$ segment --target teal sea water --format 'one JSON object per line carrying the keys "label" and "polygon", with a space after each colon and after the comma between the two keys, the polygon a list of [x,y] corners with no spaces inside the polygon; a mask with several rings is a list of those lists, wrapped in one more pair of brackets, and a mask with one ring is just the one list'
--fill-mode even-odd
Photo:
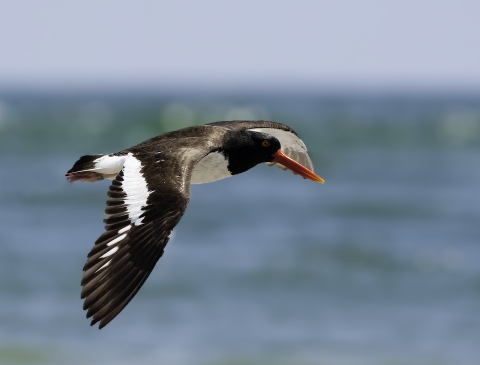
{"label": "teal sea water", "polygon": [[[296,95],[257,96],[173,95],[28,95],[0,94],[0,364],[192,364],[447,365],[479,365],[480,361],[480,97],[436,97]],[[262,165],[240,176],[209,184],[193,186],[190,204],[155,270],[137,296],[117,318],[101,331],[88,325],[80,298],[80,280],[87,253],[103,229],[102,221],[108,182],[68,184],[63,176],[80,155],[118,151],[166,131],[197,124],[230,119],[271,119],[294,127],[309,148],[317,173],[327,181],[324,185],[308,182],[288,172]]]}

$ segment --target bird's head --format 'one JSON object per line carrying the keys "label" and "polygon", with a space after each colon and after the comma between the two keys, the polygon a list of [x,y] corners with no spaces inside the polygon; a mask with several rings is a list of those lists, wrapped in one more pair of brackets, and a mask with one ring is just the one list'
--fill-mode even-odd
{"label": "bird's head", "polygon": [[223,152],[228,160],[228,168],[232,175],[238,174],[246,171],[260,163],[271,162],[279,163],[299,175],[307,179],[317,182],[323,183],[323,179],[282,152],[280,141],[274,136],[264,133],[246,130],[232,132],[227,134]]}

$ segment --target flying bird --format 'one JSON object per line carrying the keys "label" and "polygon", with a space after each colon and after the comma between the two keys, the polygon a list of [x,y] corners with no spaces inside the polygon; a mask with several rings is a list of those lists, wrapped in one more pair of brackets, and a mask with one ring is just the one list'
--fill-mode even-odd
{"label": "flying bird", "polygon": [[66,174],[69,182],[82,181],[93,182],[105,179],[113,180],[109,188],[104,221],[106,230],[96,241],[88,256],[83,271],[81,299],[85,299],[83,308],[87,311],[87,318],[92,317],[91,326],[99,322],[99,328],[103,328],[119,314],[135,295],[146,280],[163,253],[173,228],[177,225],[185,211],[190,195],[190,184],[202,184],[226,178],[246,171],[260,163],[279,166],[312,181],[323,183],[322,179],[313,172],[313,166],[304,143],[291,128],[283,124],[266,121],[222,121],[199,126],[190,127],[166,133],[119,152],[107,155],[83,155]]}

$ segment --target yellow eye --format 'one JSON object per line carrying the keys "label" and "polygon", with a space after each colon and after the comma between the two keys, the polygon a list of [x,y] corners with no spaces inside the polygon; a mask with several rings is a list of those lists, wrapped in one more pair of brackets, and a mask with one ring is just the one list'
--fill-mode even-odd
{"label": "yellow eye", "polygon": [[263,147],[270,147],[270,142],[267,140],[263,140],[261,144],[262,144]]}

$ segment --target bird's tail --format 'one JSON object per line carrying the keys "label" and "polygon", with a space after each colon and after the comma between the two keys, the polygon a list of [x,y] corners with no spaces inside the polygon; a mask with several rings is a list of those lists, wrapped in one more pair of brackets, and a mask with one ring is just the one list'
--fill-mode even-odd
{"label": "bird's tail", "polygon": [[66,173],[67,180],[70,182],[82,181],[83,182],[93,182],[101,180],[104,178],[102,174],[96,171],[96,161],[104,155],[83,155],[80,159],[76,161],[72,168]]}

